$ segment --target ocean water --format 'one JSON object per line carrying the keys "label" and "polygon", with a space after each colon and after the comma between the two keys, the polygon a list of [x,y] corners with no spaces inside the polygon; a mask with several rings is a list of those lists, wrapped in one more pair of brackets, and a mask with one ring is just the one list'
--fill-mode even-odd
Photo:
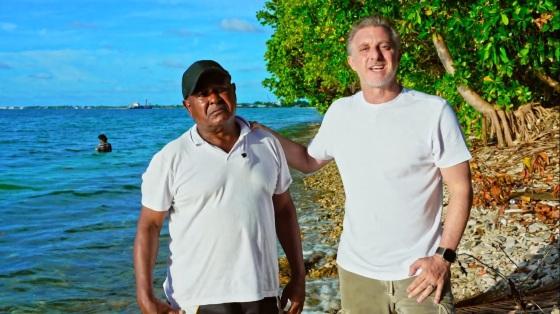
{"label": "ocean water", "polygon": [[[188,129],[193,123],[184,109],[127,110],[109,109],[75,110],[67,109],[29,109],[25,110],[0,110],[0,292],[0,313],[137,313],[138,309],[136,305],[132,259],[132,249],[140,203],[140,189],[141,175],[155,152]],[[320,122],[321,117],[315,110],[306,108],[239,108],[238,114],[250,120],[257,120],[277,129],[282,129],[297,137],[307,125]],[[161,284],[165,276],[167,231],[164,230],[154,277],[154,288],[161,295]],[[114,152],[105,154],[95,152],[98,133],[106,133]],[[296,201],[301,194],[301,187],[296,185],[294,193]]]}

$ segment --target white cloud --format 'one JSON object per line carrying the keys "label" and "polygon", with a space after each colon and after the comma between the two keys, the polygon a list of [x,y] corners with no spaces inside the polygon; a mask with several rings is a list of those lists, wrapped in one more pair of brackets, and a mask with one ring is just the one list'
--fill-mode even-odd
{"label": "white cloud", "polygon": [[157,0],[156,2],[161,5],[177,5],[188,4],[188,1],[184,0]]}
{"label": "white cloud", "polygon": [[169,8],[161,7],[163,8],[154,9],[139,11],[130,11],[125,14],[121,17],[122,20],[135,19],[133,20],[141,19],[145,22],[146,19],[155,20],[163,20],[170,21],[175,20],[184,21],[185,17],[189,18],[193,16],[192,9],[187,8],[182,6],[178,8]]}
{"label": "white cloud", "polygon": [[262,29],[246,21],[239,19],[224,19],[220,22],[220,26],[224,29],[228,31],[245,32],[260,32],[263,30]]}
{"label": "white cloud", "polygon": [[169,68],[176,68],[183,69],[185,68],[185,64],[177,61],[171,60],[165,60],[159,64],[161,65],[161,66]]}
{"label": "white cloud", "polygon": [[180,29],[172,29],[167,32],[175,36],[182,37],[191,37],[197,35],[199,35],[198,34],[187,29],[183,28],[178,28]]}
{"label": "white cloud", "polygon": [[26,77],[38,80],[54,80],[71,84],[81,81],[96,79],[91,73],[91,67],[96,64],[97,60],[105,60],[112,53],[104,49],[90,50],[58,49],[60,50],[29,50],[14,52],[0,52],[0,60],[7,60],[3,63],[9,62],[8,64]]}
{"label": "white cloud", "polygon": [[11,23],[4,22],[0,23],[0,29],[2,29],[4,31],[12,31],[16,29],[17,27],[17,25],[12,23]]}
{"label": "white cloud", "polygon": [[76,29],[94,29],[98,27],[96,24],[92,23],[85,22],[79,21],[75,21],[70,24],[70,26],[71,28]]}
{"label": "white cloud", "polygon": [[50,80],[53,78],[52,74],[43,72],[38,72],[40,73],[35,73],[28,76],[31,78],[41,80]]}

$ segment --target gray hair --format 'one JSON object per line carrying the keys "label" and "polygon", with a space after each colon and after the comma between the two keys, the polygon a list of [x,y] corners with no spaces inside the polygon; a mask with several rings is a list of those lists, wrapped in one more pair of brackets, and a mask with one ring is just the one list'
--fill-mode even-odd
{"label": "gray hair", "polygon": [[348,34],[347,39],[347,52],[349,56],[351,53],[351,43],[357,32],[362,29],[368,27],[384,27],[388,32],[397,52],[400,53],[400,38],[398,34],[390,22],[386,18],[379,16],[371,16],[363,19],[354,24]]}

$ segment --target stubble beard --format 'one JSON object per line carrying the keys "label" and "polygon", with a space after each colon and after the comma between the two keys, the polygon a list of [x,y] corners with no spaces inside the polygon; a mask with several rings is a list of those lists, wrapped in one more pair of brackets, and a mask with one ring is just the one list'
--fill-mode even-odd
{"label": "stubble beard", "polygon": [[380,81],[370,81],[366,80],[365,82],[367,87],[372,88],[382,88],[391,86],[395,81],[396,73],[398,68],[394,68],[385,78]]}

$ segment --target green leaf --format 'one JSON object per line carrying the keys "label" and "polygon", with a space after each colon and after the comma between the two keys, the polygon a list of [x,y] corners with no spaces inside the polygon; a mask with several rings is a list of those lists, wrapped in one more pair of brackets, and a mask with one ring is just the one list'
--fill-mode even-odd
{"label": "green leaf", "polygon": [[506,14],[502,13],[501,16],[501,20],[502,24],[507,25],[509,24],[509,20]]}
{"label": "green leaf", "polygon": [[491,42],[490,44],[489,42],[485,47],[483,51],[484,51],[483,56],[483,61],[487,60],[489,58],[490,54],[490,49],[492,46]]}
{"label": "green leaf", "polygon": [[492,58],[493,64],[497,64],[498,62],[498,58],[496,52],[496,50],[495,49],[491,49]]}
{"label": "green leaf", "polygon": [[499,48],[500,52],[500,59],[505,63],[509,62],[509,60],[507,56],[506,50],[502,47]]}

